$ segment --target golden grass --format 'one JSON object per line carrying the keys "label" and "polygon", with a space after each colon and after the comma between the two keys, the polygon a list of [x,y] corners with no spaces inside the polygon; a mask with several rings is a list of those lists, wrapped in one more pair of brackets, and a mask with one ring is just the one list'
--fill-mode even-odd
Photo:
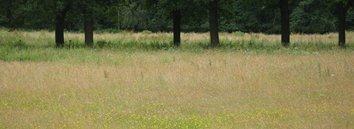
{"label": "golden grass", "polygon": [[[14,60],[0,60],[0,128],[128,128],[250,128],[354,128],[354,50],[350,49],[319,50],[312,53],[292,54],[285,49],[277,53],[249,53],[241,51],[220,51],[206,48],[203,52],[179,51],[115,51],[103,49],[93,50],[88,48],[80,49],[57,49],[50,47],[36,47],[25,49],[10,48],[0,48],[0,55]],[[53,45],[53,33],[48,31],[26,32],[20,31],[11,33],[0,30],[0,42],[20,39],[31,45]],[[97,40],[116,41],[153,41],[170,42],[172,36],[168,33],[158,33],[154,34],[125,32],[116,34],[95,34]],[[230,40],[234,42],[256,40],[276,45],[279,40],[279,35],[247,34],[240,36],[233,34],[221,33],[222,41]],[[336,44],[336,34],[316,35],[307,35],[293,34],[293,41],[304,43],[324,42],[324,44]],[[186,45],[208,40],[208,34],[187,33],[182,35]],[[67,40],[80,40],[84,37],[78,33],[66,33]],[[348,32],[348,44],[353,45],[354,32]],[[34,57],[23,61],[23,57]]]}
{"label": "golden grass", "polygon": [[[125,32],[120,33],[96,33],[93,38],[97,41],[139,41],[137,42],[146,41],[157,41],[169,43],[172,39],[172,33],[141,33]],[[43,41],[47,41],[46,43],[54,44],[54,33],[45,30],[41,31],[31,32],[22,31],[8,32],[1,30],[2,34],[2,40],[15,38],[20,39],[26,39],[26,43],[35,44],[42,43]],[[280,35],[273,35],[257,33],[247,33],[239,35],[232,33],[220,33],[220,37],[221,41],[228,41],[235,42],[248,41],[252,40],[259,41],[266,43],[280,43]],[[338,37],[338,33],[330,33],[326,34],[291,34],[291,41],[294,43],[318,43],[337,44]],[[182,44],[188,44],[198,42],[209,42],[209,33],[182,33]],[[83,41],[84,37],[83,33],[66,32],[65,34],[66,40],[70,40]],[[347,44],[354,44],[354,32],[350,31],[351,32],[347,32]]]}
{"label": "golden grass", "polygon": [[113,58],[125,58],[120,65],[87,63],[82,64],[53,62],[0,62],[0,127],[7,128],[353,128],[354,106],[354,59],[353,52],[323,53],[319,55],[250,55],[238,53],[223,53],[210,51],[202,54],[159,52],[147,54],[143,53],[135,53],[127,57],[123,55],[111,55],[108,51],[106,56],[113,56]]}

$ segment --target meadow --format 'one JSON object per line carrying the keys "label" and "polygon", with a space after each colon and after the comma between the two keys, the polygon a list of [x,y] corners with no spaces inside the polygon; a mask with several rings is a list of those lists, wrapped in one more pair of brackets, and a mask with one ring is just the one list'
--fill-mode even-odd
{"label": "meadow", "polygon": [[66,39],[66,44],[64,48],[55,48],[54,33],[47,31],[17,31],[9,32],[4,29],[0,29],[0,128],[125,128],[164,128],[168,129],[173,128],[189,129],[220,128],[331,128],[349,129],[354,127],[354,32],[347,32],[347,49],[337,48],[337,37],[336,33],[307,35],[303,34],[292,34],[292,45],[288,48],[282,48],[279,35],[237,32],[220,34],[221,46],[217,48],[209,48],[209,33],[182,33],[182,45],[179,49],[172,46],[172,33],[152,33],[147,31],[136,33],[131,32],[109,33],[95,33],[95,46],[89,49],[83,45],[83,33],[71,32],[65,33]]}

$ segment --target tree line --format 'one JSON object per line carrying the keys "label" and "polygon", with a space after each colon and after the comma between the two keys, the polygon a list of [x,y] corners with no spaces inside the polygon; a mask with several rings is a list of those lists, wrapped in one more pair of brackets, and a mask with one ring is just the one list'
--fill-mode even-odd
{"label": "tree line", "polygon": [[220,44],[219,37],[219,31],[234,32],[234,31],[251,32],[281,33],[281,41],[284,46],[289,46],[291,32],[308,33],[322,33],[338,31],[338,35],[339,46],[345,47],[345,30],[353,27],[354,18],[353,3],[354,0],[0,0],[0,26],[7,27],[11,30],[19,28],[24,29],[54,29],[56,46],[61,47],[64,45],[64,30],[83,30],[85,34],[85,42],[87,46],[93,46],[93,30],[117,31],[124,30],[140,31],[144,30],[157,31],[173,31],[173,42],[175,46],[179,46],[181,42],[181,31],[194,31],[201,32],[210,31],[210,38],[211,46],[217,46]]}

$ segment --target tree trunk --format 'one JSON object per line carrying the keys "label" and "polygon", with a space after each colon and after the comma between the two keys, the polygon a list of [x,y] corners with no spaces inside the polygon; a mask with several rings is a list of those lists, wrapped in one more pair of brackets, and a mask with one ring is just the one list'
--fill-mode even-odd
{"label": "tree trunk", "polygon": [[346,43],[346,31],[345,33],[346,27],[346,19],[347,11],[342,3],[340,3],[337,8],[338,8],[338,32],[339,36],[338,34],[339,46],[341,47],[345,47]]}
{"label": "tree trunk", "polygon": [[65,18],[63,14],[64,13],[59,13],[61,12],[57,13],[56,20],[55,36],[56,46],[59,47],[63,47],[64,45],[64,24]]}
{"label": "tree trunk", "polygon": [[289,20],[290,22],[289,13],[289,9],[288,0],[280,0],[281,16],[281,41],[283,45],[283,46],[288,47],[290,44],[290,25]]}
{"label": "tree trunk", "polygon": [[57,48],[58,47],[63,47],[64,45],[64,29],[66,13],[70,10],[71,6],[72,3],[70,1],[68,4],[67,2],[63,9],[57,10],[56,19],[55,36],[55,40]]}
{"label": "tree trunk", "polygon": [[180,37],[181,33],[181,11],[179,10],[174,10],[173,13],[173,30],[174,40],[173,38],[174,45],[175,47],[179,47],[181,42],[181,35]]}
{"label": "tree trunk", "polygon": [[209,9],[210,8],[209,12],[209,16],[210,32],[211,46],[214,47],[218,46],[220,45],[219,38],[219,34],[218,32],[219,30],[218,25],[219,27],[219,23],[218,19],[219,21],[218,8],[218,1],[220,0],[211,0]]}
{"label": "tree trunk", "polygon": [[89,13],[87,14],[85,14],[85,21],[84,25],[85,37],[85,42],[86,46],[91,47],[93,46],[93,28],[94,30],[93,24],[94,24],[92,15]]}

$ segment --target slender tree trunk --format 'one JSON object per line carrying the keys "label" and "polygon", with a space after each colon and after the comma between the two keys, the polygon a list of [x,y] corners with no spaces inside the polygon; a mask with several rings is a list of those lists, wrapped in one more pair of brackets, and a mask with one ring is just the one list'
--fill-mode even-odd
{"label": "slender tree trunk", "polygon": [[59,47],[63,47],[64,45],[64,24],[65,18],[63,14],[64,13],[59,12],[58,14],[57,12],[56,20],[55,35],[56,46]]}
{"label": "slender tree trunk", "polygon": [[90,14],[92,13],[88,13],[86,14],[85,15],[84,29],[85,33],[85,42],[86,46],[91,47],[93,46],[93,32],[94,28],[93,25],[94,24],[92,15]]}
{"label": "slender tree trunk", "polygon": [[218,46],[220,45],[219,38],[219,32],[218,34],[219,28],[218,29],[219,24],[219,20],[218,7],[218,1],[220,0],[211,0],[210,3],[209,17],[210,31],[211,46],[214,47]]}
{"label": "slender tree trunk", "polygon": [[60,10],[57,10],[56,19],[55,34],[55,38],[56,46],[59,47],[63,47],[64,45],[64,29],[66,13],[70,10],[71,6],[72,2],[71,4],[72,0],[71,2],[66,4],[64,8]]}
{"label": "slender tree trunk", "polygon": [[281,16],[281,41],[283,45],[283,46],[288,47],[290,44],[290,25],[289,20],[290,22],[289,18],[290,20],[289,13],[289,9],[288,0],[280,0]]}
{"label": "slender tree trunk", "polygon": [[181,33],[181,11],[179,10],[174,10],[173,13],[173,33],[174,37],[173,42],[174,42],[174,46],[179,47],[181,42],[181,35],[180,37]]}
{"label": "slender tree trunk", "polygon": [[347,11],[342,3],[340,3],[337,8],[338,8],[338,34],[339,34],[338,36],[339,46],[341,47],[345,47],[346,43],[346,31],[345,33],[346,27],[346,19]]}

